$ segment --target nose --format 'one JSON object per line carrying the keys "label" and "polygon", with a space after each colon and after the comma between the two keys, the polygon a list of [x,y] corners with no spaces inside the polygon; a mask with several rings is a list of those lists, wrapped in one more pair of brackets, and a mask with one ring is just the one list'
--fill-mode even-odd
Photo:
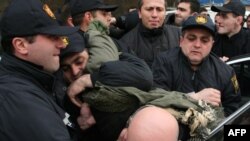
{"label": "nose", "polygon": [[201,47],[201,42],[198,38],[198,40],[196,40],[194,47],[197,48]]}
{"label": "nose", "polygon": [[175,13],[175,15],[179,15],[180,11],[180,10],[177,9]]}
{"label": "nose", "polygon": [[80,71],[80,69],[77,65],[73,64],[71,66],[72,75],[77,76]]}
{"label": "nose", "polygon": [[218,16],[216,20],[218,22],[216,23],[221,23],[222,19],[224,19],[220,16]]}
{"label": "nose", "polygon": [[152,12],[152,17],[157,17],[157,13],[158,14],[156,9],[155,8]]}

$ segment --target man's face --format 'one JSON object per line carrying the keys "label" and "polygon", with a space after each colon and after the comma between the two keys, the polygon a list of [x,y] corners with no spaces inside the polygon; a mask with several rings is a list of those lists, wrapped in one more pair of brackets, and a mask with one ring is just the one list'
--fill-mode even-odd
{"label": "man's face", "polygon": [[63,59],[61,63],[61,67],[64,73],[64,79],[69,83],[71,83],[78,78],[83,75],[84,71],[86,67],[89,56],[87,51],[85,48],[85,50],[79,53],[75,53]]}
{"label": "man's face", "polygon": [[165,16],[165,11],[166,13],[165,6],[165,0],[143,0],[143,4],[141,8],[138,12],[139,12],[139,17],[141,18],[142,22],[142,23],[146,28],[151,29],[158,28],[162,26],[164,22]]}
{"label": "man's face", "polygon": [[43,67],[43,70],[48,71],[46,72],[52,73],[58,70],[59,68],[59,61],[60,49],[65,48],[65,45],[61,37],[57,36],[49,35],[36,35],[33,43],[28,43],[27,39],[25,42],[26,46],[27,44],[27,49],[26,60],[35,64]]}
{"label": "man's face", "polygon": [[219,34],[223,34],[227,35],[234,34],[239,27],[241,27],[241,22],[239,20],[239,16],[234,16],[234,14],[233,13],[229,13],[219,12],[218,15],[217,20],[215,21],[217,21],[216,25],[217,31]]}
{"label": "man's face", "polygon": [[190,5],[190,3],[186,2],[182,2],[178,4],[176,13],[175,14],[175,24],[179,26],[181,26],[183,21],[185,21],[188,17],[192,15]]}
{"label": "man's face", "polygon": [[94,19],[102,22],[105,26],[109,27],[111,23],[111,19],[112,15],[111,12],[109,12],[102,10],[96,10],[95,14],[93,15]]}
{"label": "man's face", "polygon": [[182,38],[181,36],[180,45],[181,49],[184,54],[189,60],[191,64],[195,66],[199,65],[202,61],[210,52],[214,41],[212,35],[207,30],[203,29],[186,29],[184,34]]}

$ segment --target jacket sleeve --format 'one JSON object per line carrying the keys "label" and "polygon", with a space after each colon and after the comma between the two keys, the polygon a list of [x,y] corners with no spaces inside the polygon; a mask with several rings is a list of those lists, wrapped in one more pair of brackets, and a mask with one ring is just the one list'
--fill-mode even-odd
{"label": "jacket sleeve", "polygon": [[143,60],[136,57],[130,54],[126,53],[122,53],[120,56],[120,60],[118,61],[113,61],[107,62],[102,65],[101,66],[97,76],[96,80],[106,85],[113,86],[131,86],[145,91],[149,91],[151,89],[153,82],[153,76],[151,70]]}
{"label": "jacket sleeve", "polygon": [[155,59],[152,67],[153,77],[154,82],[153,85],[155,87],[161,88],[167,90],[171,90],[172,86],[171,87],[172,81],[171,70],[169,66],[171,65],[166,65],[167,61],[164,61],[166,58],[164,52],[164,53],[159,54],[156,59]]}
{"label": "jacket sleeve", "polygon": [[44,93],[41,95],[37,89],[33,89],[29,90],[23,91],[18,90],[18,92],[12,92],[6,91],[8,94],[3,105],[2,103],[0,117],[1,130],[0,136],[1,140],[7,140],[11,139],[13,141],[32,141],[30,140],[39,141],[71,141],[69,133],[66,126],[61,118],[55,110],[48,99],[44,99],[42,95],[45,95],[46,98],[48,96]]}
{"label": "jacket sleeve", "polygon": [[225,114],[225,116],[228,116],[238,109],[240,105],[239,104],[241,100],[241,96],[239,86],[234,70],[232,70],[230,78],[227,82],[225,88],[222,93],[222,104],[224,108]]}
{"label": "jacket sleeve", "polygon": [[88,30],[86,33],[88,38],[87,39],[87,44],[88,48],[89,58],[87,65],[87,70],[91,73],[96,70],[98,70],[102,63],[109,61],[114,61],[119,59],[119,56],[118,49],[116,46],[116,45],[112,39],[108,36],[106,32],[107,30],[106,28],[101,22],[97,21],[93,21],[90,25]]}

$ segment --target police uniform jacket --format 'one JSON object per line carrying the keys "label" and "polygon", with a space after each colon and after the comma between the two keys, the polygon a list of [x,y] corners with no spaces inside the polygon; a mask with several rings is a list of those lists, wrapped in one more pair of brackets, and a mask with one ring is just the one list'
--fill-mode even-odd
{"label": "police uniform jacket", "polygon": [[29,141],[33,140],[38,141],[70,141],[71,139],[69,133],[67,129],[66,124],[70,124],[65,117],[65,113],[56,103],[54,99],[53,92],[54,77],[51,75],[42,71],[41,70],[40,66],[36,66],[28,62],[26,62],[15,57],[10,55],[4,54],[1,61],[0,66],[0,126],[0,139],[3,141]]}
{"label": "police uniform jacket", "polygon": [[228,115],[230,114],[238,108],[238,103],[240,100],[240,94],[234,70],[229,66],[228,66],[217,57],[215,55],[211,54],[203,60],[202,64],[199,66],[198,70],[194,71],[191,69],[190,64],[186,57],[184,55],[179,47],[177,47],[165,52],[160,54],[157,58],[153,65],[153,72],[155,85],[162,88],[166,90],[174,91],[178,91],[186,93],[194,92],[198,92],[206,88],[213,88],[218,89],[221,93],[221,97],[222,105],[224,108],[225,114]]}
{"label": "police uniform jacket", "polygon": [[151,68],[153,61],[159,52],[165,51],[171,47],[173,47],[178,46],[179,42],[180,34],[180,29],[176,27],[169,25],[164,25],[163,27],[156,29],[150,30],[146,28],[141,24],[143,23],[139,23],[136,27],[122,37],[121,40],[125,44],[126,44],[128,48],[128,52],[131,52],[135,54],[140,58],[146,61],[146,62],[149,66]]}
{"label": "police uniform jacket", "polygon": [[225,56],[230,58],[236,56],[244,54],[247,52],[248,48],[250,48],[249,33],[250,32],[246,29],[244,29],[242,28],[239,33],[236,34],[229,38],[227,35],[221,35],[217,34],[215,38],[215,40],[212,51],[217,55],[220,57]]}

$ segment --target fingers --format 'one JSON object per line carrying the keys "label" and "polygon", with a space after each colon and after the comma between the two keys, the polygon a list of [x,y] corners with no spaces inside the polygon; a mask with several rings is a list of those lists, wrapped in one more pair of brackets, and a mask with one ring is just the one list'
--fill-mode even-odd
{"label": "fingers", "polygon": [[82,130],[85,130],[89,128],[95,124],[96,122],[87,103],[83,103],[81,106],[80,116],[77,119],[77,121],[79,125]]}
{"label": "fingers", "polygon": [[77,119],[77,121],[79,125],[79,127],[83,130],[85,130],[93,126],[96,122],[93,116],[92,116],[88,118],[87,118],[83,116],[79,116]]}
{"label": "fingers", "polygon": [[83,91],[84,89],[84,87],[77,82],[73,82],[68,88],[67,93],[72,103],[74,103],[76,106],[81,107],[82,102],[81,101],[78,97],[77,99],[77,95]]}
{"label": "fingers", "polygon": [[224,56],[219,58],[224,62],[228,61],[230,59],[228,57]]}
{"label": "fingers", "polygon": [[87,75],[84,75],[79,78],[73,82],[71,84],[68,88],[67,93],[69,97],[72,102],[73,103],[77,106],[80,107],[82,103],[80,99],[76,97],[78,96],[77,95],[81,93],[81,92],[85,90],[86,87],[92,87],[92,82],[89,74],[85,74]]}
{"label": "fingers", "polygon": [[210,97],[205,100],[203,101],[207,101],[205,102],[209,103],[214,106],[219,106],[221,102],[220,98],[214,97]]}
{"label": "fingers", "polygon": [[81,107],[82,103],[82,101],[78,98],[76,96],[74,97],[70,97],[71,102],[76,105],[76,106]]}
{"label": "fingers", "polygon": [[219,106],[221,102],[221,95],[220,91],[213,88],[208,88],[204,89],[201,91],[195,94],[199,95],[194,98],[199,99],[200,99],[215,106]]}
{"label": "fingers", "polygon": [[91,111],[88,104],[86,103],[82,103],[80,113],[80,115],[82,115],[87,117],[92,115]]}

